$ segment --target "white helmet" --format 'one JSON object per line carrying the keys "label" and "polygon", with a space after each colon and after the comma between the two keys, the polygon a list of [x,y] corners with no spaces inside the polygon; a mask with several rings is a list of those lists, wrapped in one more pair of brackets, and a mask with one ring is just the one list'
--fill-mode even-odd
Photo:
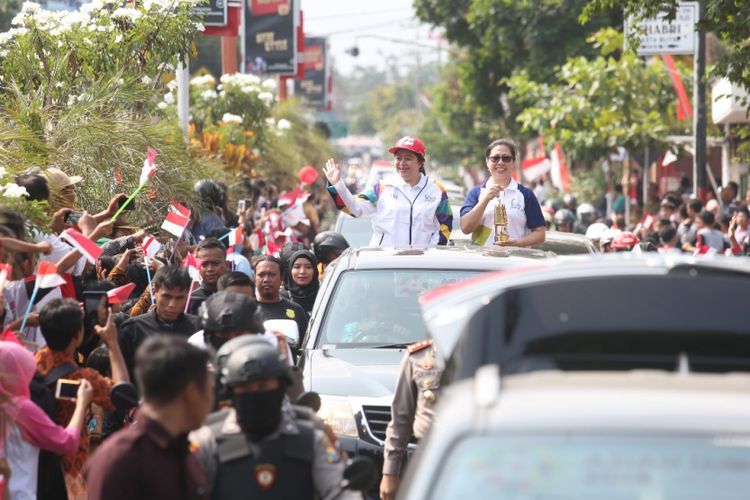
{"label": "white helmet", "polygon": [[605,232],[609,230],[609,227],[603,223],[597,222],[590,225],[587,229],[585,235],[588,239],[593,240],[601,240],[601,239]]}
{"label": "white helmet", "polygon": [[600,237],[600,245],[606,244],[610,244],[615,237],[622,233],[622,231],[618,229],[607,228]]}
{"label": "white helmet", "polygon": [[578,206],[576,211],[579,221],[582,217],[582,215],[595,215],[595,208],[592,204],[588,203],[583,203]]}

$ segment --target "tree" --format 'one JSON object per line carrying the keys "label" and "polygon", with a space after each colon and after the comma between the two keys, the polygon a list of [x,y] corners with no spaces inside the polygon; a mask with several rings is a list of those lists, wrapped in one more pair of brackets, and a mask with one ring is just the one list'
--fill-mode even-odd
{"label": "tree", "polygon": [[[724,75],[734,82],[750,89],[750,19],[750,9],[746,0],[701,0],[705,6],[705,17],[701,24],[704,29],[715,33],[723,44],[726,50],[713,71],[713,75]],[[674,19],[680,0],[589,0],[581,15],[581,21],[585,23],[590,22],[603,12],[616,7],[624,9],[625,15],[633,15],[637,20],[653,17],[662,12],[667,12],[667,19]]]}
{"label": "tree", "polygon": [[505,98],[508,88],[503,82],[516,70],[524,70],[534,81],[551,81],[555,75],[555,67],[564,63],[566,58],[582,55],[594,55],[585,42],[586,36],[605,26],[620,26],[623,20],[616,9],[592,18],[584,28],[578,23],[578,16],[588,0],[542,0],[521,2],[508,0],[414,0],[416,13],[421,20],[443,28],[447,39],[465,51],[465,55],[456,61],[461,93],[470,101],[467,105],[478,118],[503,118],[508,129],[516,128],[512,110],[508,108]]}
{"label": "tree", "polygon": [[622,35],[613,29],[605,29],[590,38],[593,47],[600,50],[600,56],[591,60],[581,57],[571,59],[559,69],[557,82],[550,84],[534,81],[526,71],[518,71],[508,81],[511,101],[524,110],[517,117],[524,130],[542,134],[552,142],[559,142],[565,151],[574,157],[589,164],[605,155],[611,147],[621,146],[634,151],[648,145],[653,147],[665,144],[664,139],[668,134],[677,132],[686,133],[690,123],[678,123],[669,117],[674,116],[675,96],[668,76],[660,64],[650,64],[628,51],[620,54],[623,40]]}

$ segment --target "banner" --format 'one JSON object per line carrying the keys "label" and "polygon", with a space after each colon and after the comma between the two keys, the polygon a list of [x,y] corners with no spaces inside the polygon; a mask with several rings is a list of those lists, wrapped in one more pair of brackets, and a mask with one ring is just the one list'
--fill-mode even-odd
{"label": "banner", "polygon": [[203,25],[208,26],[225,27],[228,23],[228,8],[227,0],[208,0],[207,2],[196,5],[192,7],[193,12],[203,15]]}
{"label": "banner", "polygon": [[297,26],[299,22],[299,0],[248,0],[245,21],[245,68],[248,73],[261,74],[295,75],[297,67]]}
{"label": "banner", "polygon": [[318,109],[325,109],[328,98],[328,83],[327,39],[323,37],[305,37],[305,48],[304,48],[302,65],[304,69],[304,78],[295,81],[295,95],[302,99],[309,106]]}

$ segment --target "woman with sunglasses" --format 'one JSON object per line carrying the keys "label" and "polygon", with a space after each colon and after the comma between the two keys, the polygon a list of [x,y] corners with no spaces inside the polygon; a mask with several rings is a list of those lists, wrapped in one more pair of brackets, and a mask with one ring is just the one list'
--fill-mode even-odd
{"label": "woman with sunglasses", "polygon": [[[490,143],[485,152],[486,166],[491,176],[485,183],[470,190],[461,208],[461,228],[464,233],[472,235],[472,243],[481,246],[489,246],[493,245],[523,247],[543,243],[545,239],[545,222],[539,203],[531,190],[519,184],[511,177],[517,156],[517,147],[511,140],[499,139]],[[502,241],[496,241],[495,233],[496,209],[500,205],[504,206],[505,219],[502,231],[507,231]]]}
{"label": "woman with sunglasses", "polygon": [[411,246],[424,247],[436,245],[446,245],[451,233],[453,217],[446,192],[442,185],[427,176],[424,168],[425,156],[425,146],[418,138],[406,136],[402,138],[388,151],[394,155],[393,165],[400,177],[378,183],[357,196],[352,195],[341,178],[340,168],[333,159],[328,160],[324,172],[328,181],[328,190],[338,208],[356,217],[372,217],[373,234],[369,245],[378,246]]}

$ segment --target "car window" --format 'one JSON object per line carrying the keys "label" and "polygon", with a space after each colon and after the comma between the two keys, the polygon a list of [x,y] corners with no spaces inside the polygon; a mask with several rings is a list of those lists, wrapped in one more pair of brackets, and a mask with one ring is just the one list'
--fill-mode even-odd
{"label": "car window", "polygon": [[423,292],[473,276],[481,271],[469,271],[426,269],[374,270],[350,271],[342,274],[327,308],[318,341],[318,345],[336,345],[343,348],[367,345],[407,344],[423,340],[428,336],[417,301],[418,296]]}
{"label": "car window", "polygon": [[526,435],[474,436],[463,440],[458,444],[435,476],[436,480],[430,498],[434,500],[463,498],[503,500],[578,499],[617,500],[695,500],[711,498],[730,500],[745,498],[750,487],[750,436],[713,438],[641,436],[593,436],[571,435],[527,436]]}

